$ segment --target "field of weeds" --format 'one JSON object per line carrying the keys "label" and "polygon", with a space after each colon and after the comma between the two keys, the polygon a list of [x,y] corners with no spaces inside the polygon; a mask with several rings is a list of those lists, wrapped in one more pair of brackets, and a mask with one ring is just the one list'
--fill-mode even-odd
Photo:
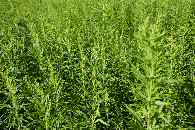
{"label": "field of weeds", "polygon": [[145,129],[149,130],[158,129],[162,130],[175,129],[195,129],[195,88],[194,84],[195,80],[195,59],[194,55],[195,47],[195,1],[193,0],[0,0],[0,130],[59,130],[68,129],[127,130],[131,129],[140,130]]}

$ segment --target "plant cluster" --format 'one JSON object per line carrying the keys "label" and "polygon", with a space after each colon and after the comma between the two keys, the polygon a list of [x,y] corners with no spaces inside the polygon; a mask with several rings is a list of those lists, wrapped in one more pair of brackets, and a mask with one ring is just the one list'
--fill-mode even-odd
{"label": "plant cluster", "polygon": [[79,129],[149,129],[194,129],[195,121],[195,89],[194,85],[195,79],[195,60],[194,53],[195,47],[194,28],[195,0],[97,0],[0,0],[0,129],[26,129],[46,130]]}

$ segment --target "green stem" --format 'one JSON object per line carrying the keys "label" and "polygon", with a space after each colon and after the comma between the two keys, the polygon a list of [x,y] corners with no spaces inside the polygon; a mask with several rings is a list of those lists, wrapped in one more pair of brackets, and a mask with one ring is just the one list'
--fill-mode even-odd
{"label": "green stem", "polygon": [[148,101],[148,117],[147,130],[149,130],[150,123],[150,119],[151,107],[151,101],[152,95],[153,83],[154,69],[154,63],[153,58],[152,56],[151,66],[151,70],[150,74],[152,78],[150,80],[149,92]]}

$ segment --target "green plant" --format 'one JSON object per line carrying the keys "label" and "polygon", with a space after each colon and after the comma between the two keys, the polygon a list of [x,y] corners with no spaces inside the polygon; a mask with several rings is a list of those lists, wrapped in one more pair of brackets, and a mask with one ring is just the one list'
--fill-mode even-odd
{"label": "green plant", "polygon": [[128,105],[125,104],[128,110],[133,114],[135,118],[139,125],[134,124],[131,122],[126,122],[138,129],[142,129],[146,127],[147,129],[166,128],[170,127],[170,119],[167,119],[166,113],[163,109],[163,105],[171,105],[169,99],[171,95],[169,95],[167,89],[170,89],[168,83],[176,82],[172,79],[169,79],[170,72],[169,69],[170,64],[169,61],[171,55],[168,50],[167,45],[163,45],[163,40],[164,32],[159,32],[158,25],[159,21],[155,24],[151,24],[149,17],[145,21],[145,22],[140,28],[139,33],[135,35],[138,39],[139,48],[143,51],[138,55],[131,56],[136,58],[140,61],[140,65],[137,67],[132,63],[130,63],[132,67],[133,72],[140,82],[139,86],[137,86],[133,91],[134,95],[138,97],[141,101],[143,105],[139,106],[140,111],[136,112]]}
{"label": "green plant", "polygon": [[194,0],[153,0],[149,1],[143,0],[43,0],[0,0],[0,115],[0,129],[54,129],[58,130],[65,129],[194,129],[194,124],[194,49]]}

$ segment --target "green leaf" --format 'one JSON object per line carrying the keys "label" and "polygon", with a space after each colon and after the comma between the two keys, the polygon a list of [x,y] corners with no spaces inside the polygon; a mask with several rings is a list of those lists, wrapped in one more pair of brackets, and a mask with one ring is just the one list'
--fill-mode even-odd
{"label": "green leaf", "polygon": [[165,31],[163,31],[159,36],[155,38],[154,42],[158,42],[161,41],[161,40],[163,37],[165,33]]}
{"label": "green leaf", "polygon": [[138,90],[133,91],[131,92],[139,98],[142,99],[142,98],[146,100],[147,100],[147,97],[143,94],[144,93]]}
{"label": "green leaf", "polygon": [[80,85],[82,90],[87,94],[89,94],[89,91],[85,88],[85,84],[84,86],[79,80],[77,80]]}
{"label": "green leaf", "polygon": [[136,118],[140,125],[142,125],[142,121],[136,113],[137,112],[134,112],[126,103],[125,105],[129,111],[131,113],[132,113],[135,118]]}
{"label": "green leaf", "polygon": [[170,105],[170,103],[163,102],[159,101],[156,101],[155,104],[158,105]]}
{"label": "green leaf", "polygon": [[99,108],[100,104],[98,104],[98,107],[95,114],[95,117],[99,117],[98,116],[100,117],[100,113]]}
{"label": "green leaf", "polygon": [[79,110],[76,110],[76,112],[81,116],[82,114],[84,118],[87,119],[88,119],[88,116],[83,112]]}
{"label": "green leaf", "polygon": [[108,124],[101,119],[97,119],[94,123],[100,122],[105,125],[109,126],[109,124]]}
{"label": "green leaf", "polygon": [[170,80],[165,80],[166,83],[173,83],[178,82],[178,80],[172,79],[168,79]]}
{"label": "green leaf", "polygon": [[127,124],[137,130],[142,130],[143,129],[141,125],[128,121],[124,119],[123,119]]}
{"label": "green leaf", "polygon": [[135,66],[131,63],[130,63],[132,67],[133,73],[137,76],[144,86],[146,86],[147,90],[148,88],[148,81],[145,76],[138,71],[137,71]]}
{"label": "green leaf", "polygon": [[160,118],[162,118],[166,123],[170,124],[170,121],[167,119],[161,114],[160,113]]}
{"label": "green leaf", "polygon": [[148,113],[146,109],[145,108],[144,106],[142,110],[143,115],[147,115]]}

